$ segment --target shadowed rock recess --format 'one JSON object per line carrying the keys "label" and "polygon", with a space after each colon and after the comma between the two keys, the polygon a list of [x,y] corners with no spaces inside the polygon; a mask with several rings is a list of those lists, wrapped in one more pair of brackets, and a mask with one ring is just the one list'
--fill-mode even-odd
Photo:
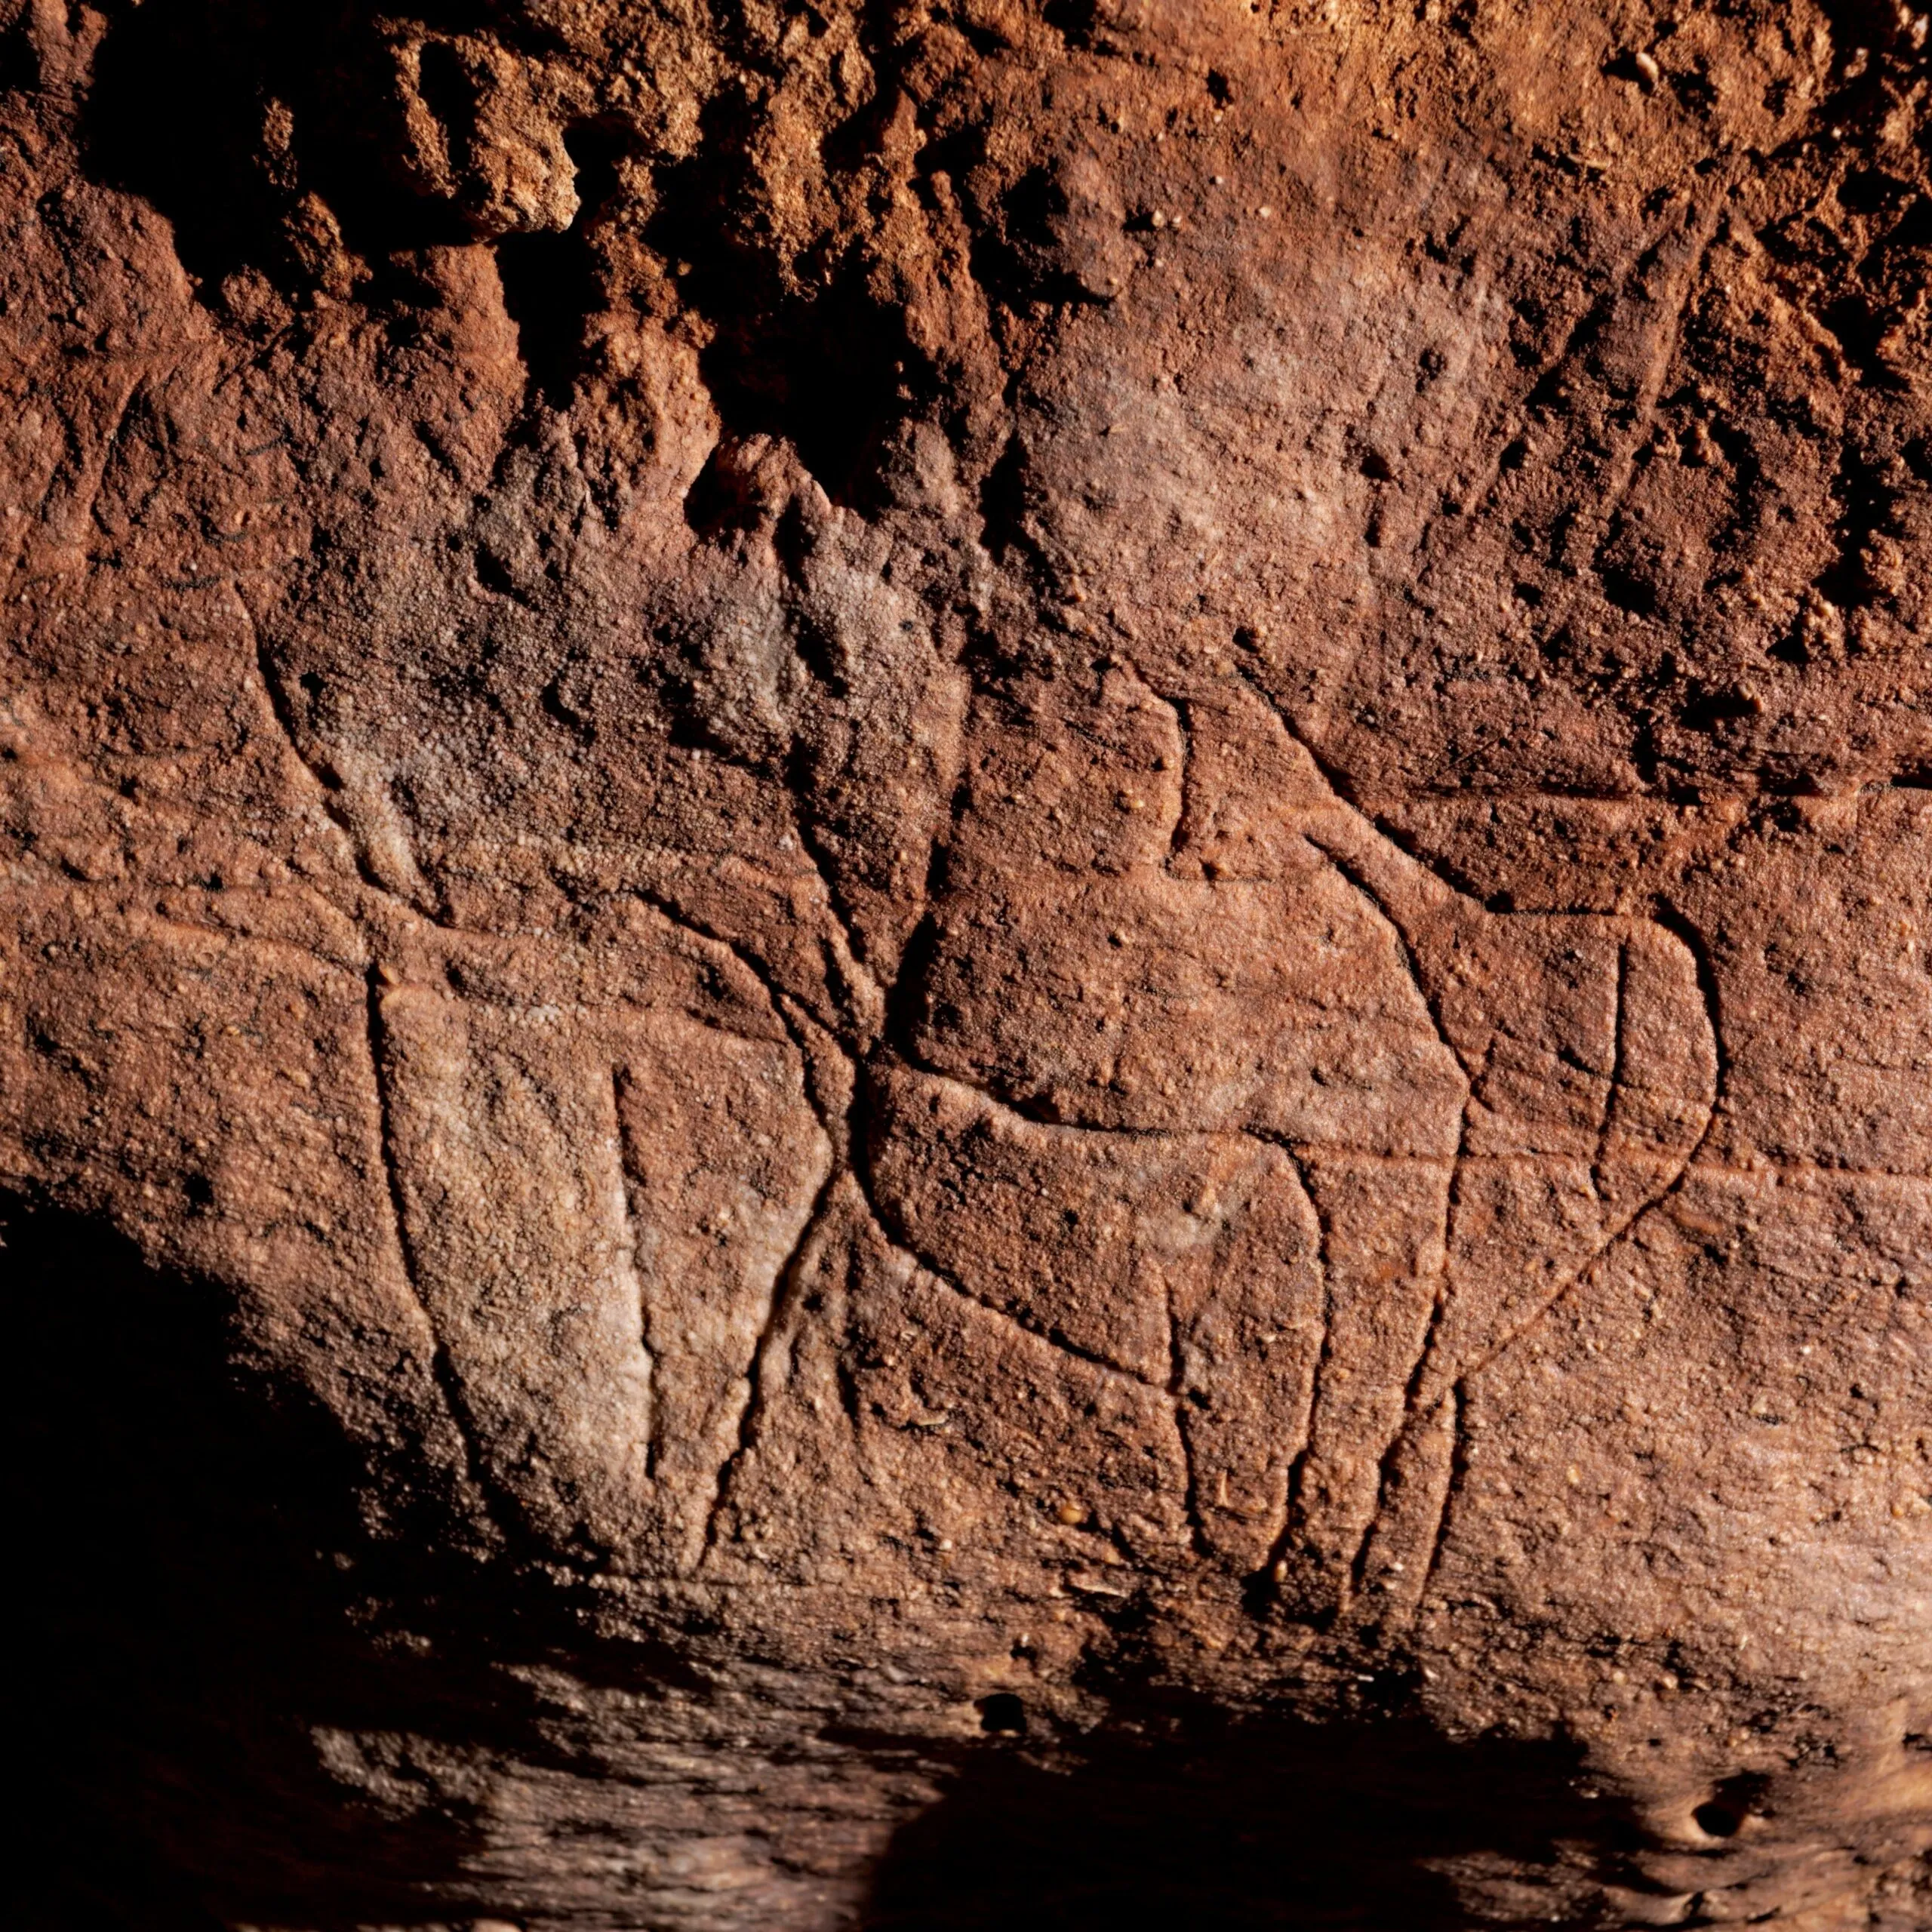
{"label": "shadowed rock recess", "polygon": [[1806,1932],[1932,1928],[1932,112],[1927,19],[1876,0],[0,0],[0,1195],[24,1838],[5,1917],[25,1932],[830,1932],[839,1927],[1598,1928],[1765,1923]]}

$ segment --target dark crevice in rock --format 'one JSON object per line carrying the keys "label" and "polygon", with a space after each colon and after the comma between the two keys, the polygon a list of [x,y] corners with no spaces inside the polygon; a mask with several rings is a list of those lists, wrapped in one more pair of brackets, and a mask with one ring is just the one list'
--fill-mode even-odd
{"label": "dark crevice in rock", "polygon": [[580,212],[568,230],[508,235],[498,242],[495,251],[507,311],[515,324],[533,395],[555,408],[565,408],[582,368],[586,324],[605,305],[599,254],[587,232],[619,190],[619,163],[632,144],[628,129],[620,121],[583,122],[568,131],[565,142],[576,168]]}
{"label": "dark crevice in rock", "polygon": [[1558,1841],[1594,1844],[1607,1866],[1636,1839],[1611,1807],[1578,1795],[1576,1758],[1570,1747],[1489,1740],[1459,1747],[1400,1718],[1348,1726],[1240,1724],[1155,1710],[1140,1737],[1115,1734],[1064,1766],[1043,1763],[1019,1734],[964,1762],[941,1802],[900,1829],[880,1869],[863,1924],[872,1932],[975,1932],[995,1925],[1021,1932],[1111,1932],[1124,1925],[1214,1926],[1217,1932],[1346,1927],[1366,1932],[1461,1932],[1472,1921],[1441,1866],[1463,1856],[1500,1853],[1543,1872],[1553,1895],[1562,1882]]}
{"label": "dark crevice in rock", "polygon": [[[468,238],[453,208],[398,192],[388,155],[395,137],[377,8],[346,0],[316,10],[282,8],[259,0],[158,0],[118,17],[98,53],[83,127],[88,155],[98,177],[149,200],[173,222],[183,262],[210,290],[245,265],[263,269],[292,288],[313,280],[316,266],[300,230],[300,205],[305,194],[321,197],[352,246],[370,255]],[[467,9],[418,7],[417,14],[457,16]]]}
{"label": "dark crevice in rock", "polygon": [[871,291],[865,262],[854,251],[823,253],[802,263],[785,263],[757,232],[748,173],[753,128],[743,101],[722,95],[706,109],[703,143],[689,160],[662,171],[658,213],[647,230],[652,245],[676,267],[681,299],[709,325],[713,336],[700,358],[705,380],[728,435],[741,439],[761,434],[786,438],[833,502],[871,506],[880,454],[894,428],[936,404],[937,375],[909,342],[902,315]]}

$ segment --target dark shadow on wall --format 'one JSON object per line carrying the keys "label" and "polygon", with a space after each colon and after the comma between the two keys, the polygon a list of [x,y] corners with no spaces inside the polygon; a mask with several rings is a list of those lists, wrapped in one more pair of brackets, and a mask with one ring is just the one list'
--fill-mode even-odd
{"label": "dark shadow on wall", "polygon": [[461,1687],[405,1683],[357,1638],[337,1558],[358,1550],[354,1469],[340,1437],[318,1414],[269,1401],[232,1372],[222,1302],[211,1289],[151,1271],[125,1239],[91,1223],[0,1201],[0,1285],[10,1350],[4,1473],[15,1635],[12,1746],[17,1836],[0,1919],[17,1932],[214,1932],[234,1918],[319,1925],[420,1918],[422,1890],[451,1877],[462,1846],[450,1818],[398,1824],[358,1805],[322,1772],[310,1734],[315,1724],[451,1726]]}
{"label": "dark shadow on wall", "polygon": [[[329,0],[300,7],[275,0],[160,0],[119,11],[97,54],[81,132],[90,174],[149,202],[171,220],[183,265],[213,291],[226,274],[250,264],[293,286],[309,280],[298,213],[304,195],[318,193],[342,226],[348,245],[379,258],[386,251],[461,242],[466,234],[452,209],[409,193],[395,178],[392,152],[399,133],[399,105],[372,0]],[[458,5],[429,9],[440,18],[472,11]]]}
{"label": "dark shadow on wall", "polygon": [[[326,1773],[315,1727],[423,1738],[530,1764],[554,1753],[506,1662],[547,1655],[580,1677],[638,1689],[681,1675],[676,1657],[633,1645],[614,1658],[502,1580],[466,1570],[421,1534],[386,1552],[365,1539],[352,1506],[361,1469],[326,1416],[238,1374],[225,1298],[208,1285],[157,1272],[111,1229],[0,1199],[0,1288],[11,1346],[5,1472],[16,1616],[13,1743],[20,1844],[0,1898],[8,1932],[218,1932],[238,1922],[340,1932],[506,1915],[465,1872],[485,1823],[441,1794],[410,1812],[380,1809]],[[1502,1859],[1544,1903],[1514,1923],[1579,1923],[1556,1846],[1586,1847],[1598,1869],[1616,1863],[1626,1829],[1607,1804],[1582,1795],[1571,1752],[1496,1740],[1457,1747],[1409,1718],[1235,1726],[1210,1706],[1147,1704],[1143,1730],[1041,1760],[1041,1734],[1019,1698],[1002,1695],[983,1705],[987,1739],[955,1763],[946,1796],[900,1829],[875,1875],[863,1924],[878,1932],[1070,1932],[1156,1925],[1182,1932],[1463,1932],[1472,1921],[1441,1867],[1459,1859]],[[903,1767],[909,1740],[848,1738],[853,1755]],[[433,1647],[384,1646],[401,1627],[434,1634]]]}
{"label": "dark shadow on wall", "polygon": [[[1134,1739],[1090,1749],[1075,1769],[1050,1768],[1019,1748],[992,1749],[964,1770],[947,1798],[900,1831],[876,1878],[864,1927],[876,1932],[1113,1932],[1143,1926],[1199,1932],[1462,1932],[1475,1925],[1577,1924],[1578,1881],[1589,1878],[1559,1855],[1559,1844],[1590,1846],[1594,1864],[1613,1858],[1627,1833],[1604,1803],[1583,1795],[1574,1753],[1561,1746],[1492,1740],[1456,1746],[1414,1721],[1385,1718],[1339,1725],[1257,1724],[1238,1729],[1199,1712],[1174,1724],[1166,1740]],[[1446,1869],[1463,1861],[1513,1866],[1516,1900],[1499,1916],[1475,1918]]]}
{"label": "dark shadow on wall", "polygon": [[[411,189],[403,163],[405,106],[388,29],[393,10],[368,0],[296,6],[280,0],[149,0],[120,11],[97,54],[82,132],[86,165],[95,180],[145,199],[169,218],[180,258],[215,305],[226,276],[252,267],[299,295],[328,278],[318,253],[317,205],[369,275],[355,290],[374,313],[395,318],[418,298],[408,259],[414,251],[473,239],[456,202]],[[914,346],[896,303],[878,295],[866,262],[847,250],[807,266],[774,248],[757,186],[758,121],[741,99],[727,92],[706,106],[696,152],[659,170],[646,238],[677,271],[679,302],[709,325],[701,366],[721,418],[732,436],[783,435],[835,500],[872,503],[887,447],[908,420],[938,406],[943,384]],[[600,214],[621,196],[618,163],[647,144],[641,131],[615,112],[583,119],[565,130],[581,207],[568,231],[501,235],[492,245],[534,390],[553,407],[565,408],[586,365],[587,321],[606,305],[598,234]],[[514,48],[532,35],[509,9],[444,0],[405,11],[436,29],[487,32]],[[463,85],[447,60],[424,57],[420,100],[457,155],[465,147]]]}

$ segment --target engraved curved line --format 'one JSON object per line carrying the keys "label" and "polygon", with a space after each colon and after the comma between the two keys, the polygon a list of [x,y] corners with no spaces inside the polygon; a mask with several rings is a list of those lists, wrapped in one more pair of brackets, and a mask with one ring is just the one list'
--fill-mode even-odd
{"label": "engraved curved line", "polygon": [[[738,1420],[736,1442],[717,1472],[707,1508],[704,1536],[695,1567],[700,1567],[715,1547],[721,1516],[729,1500],[731,1481],[752,1447],[764,1401],[764,1364],[768,1348],[792,1299],[792,1289],[814,1233],[827,1217],[834,1190],[843,1174],[851,1173],[869,1211],[872,1205],[851,1163],[839,1155],[841,1137],[850,1145],[851,1122],[834,1121],[822,1109],[811,1076],[812,1047],[790,1010],[793,999],[763,962],[724,935],[710,930],[647,887],[632,886],[622,888],[680,928],[728,952],[759,984],[787,1038],[800,1058],[802,1095],[832,1150],[829,1168],[796,1241],[774,1278],[771,1301],[755,1338],[748,1371],[749,1390]],[[826,1029],[826,1043],[851,1066],[851,1059],[835,1032]]]}
{"label": "engraved curved line", "polygon": [[793,826],[799,848],[809,861],[824,891],[828,911],[839,933],[844,956],[838,963],[841,974],[854,982],[861,980],[881,1007],[890,989],[881,986],[860,942],[851,909],[827,869],[826,857],[820,847],[820,835],[810,823],[808,814],[798,809],[796,801],[802,787],[797,783],[795,774],[789,774],[787,789],[794,799]]}
{"label": "engraved curved line", "polygon": [[[454,1364],[433,1311],[421,1290],[417,1260],[407,1228],[401,1175],[395,1156],[387,1080],[383,1072],[385,1029],[380,1008],[381,986],[377,969],[371,968],[367,978],[365,1041],[377,1105],[378,1147],[386,1182],[386,1196],[405,1283],[423,1318],[432,1340],[431,1372],[463,1448],[465,1467],[485,1500],[485,1513],[505,1535],[518,1519],[513,1502],[501,1494],[482,1447]],[[490,1503],[492,1495],[507,1506],[507,1515],[500,1521]]]}
{"label": "engraved curved line", "polygon": [[[1550,1317],[1558,1306],[1586,1281],[1607,1255],[1622,1242],[1640,1220],[1662,1210],[1690,1173],[1697,1149],[1695,1146],[1685,1156],[1669,1180],[1650,1199],[1634,1209],[1577,1267],[1564,1275],[1545,1300],[1462,1371],[1439,1401],[1456,1400],[1456,1428],[1459,1444],[1463,1435],[1462,1418],[1467,1409],[1470,1383]],[[1454,1481],[1443,1497],[1434,1531],[1432,1557],[1424,1577],[1421,1594],[1424,1594],[1447,1535],[1450,1511],[1457,1487]],[[1715,1124],[1716,1109],[1713,1103],[1697,1144],[1700,1147]],[[1404,1431],[1407,1430],[1414,1417],[1404,1417]]]}
{"label": "engraved curved line", "polygon": [[1454,1506],[1466,1483],[1470,1466],[1469,1439],[1466,1424],[1468,1403],[1466,1383],[1459,1379],[1445,1393],[1442,1401],[1452,1405],[1451,1470],[1432,1528],[1429,1554],[1414,1598],[1415,1608],[1410,1620],[1411,1626],[1420,1618],[1446,1548]]}
{"label": "engraved curved line", "polygon": [[774,1275],[769,1303],[758,1327],[747,1370],[748,1392],[738,1419],[735,1444],[718,1468],[706,1505],[703,1537],[691,1570],[700,1568],[715,1549],[722,1515],[729,1502],[731,1485],[743,1463],[752,1449],[764,1404],[766,1359],[777,1335],[797,1295],[810,1249],[822,1225],[829,1224],[832,1196],[845,1171],[835,1154],[797,1239]]}
{"label": "engraved curved line", "polygon": [[1514,1330],[1459,1374],[1444,1398],[1453,1395],[1457,1403],[1451,1475],[1438,1511],[1429,1559],[1415,1600],[1414,1617],[1419,1617],[1447,1543],[1454,1503],[1463,1486],[1457,1472],[1466,1477],[1469,1462],[1466,1423],[1470,1383],[1552,1315],[1555,1309],[1589,1277],[1607,1254],[1644,1217],[1664,1211],[1667,1202],[1681,1191],[1717,1127],[1729,1081],[1718,985],[1714,968],[1695,928],[1678,917],[1657,922],[1690,950],[1697,969],[1697,981],[1713,1046],[1716,1072],[1712,1094],[1698,1138],[1683,1158],[1671,1180],[1654,1197],[1630,1213],[1622,1226]]}
{"label": "engraved curved line", "polygon": [[896,1217],[882,1217],[865,1182],[855,1174],[868,1209],[891,1247],[964,1301],[1009,1323],[1074,1361],[1158,1393],[1172,1393],[1171,1383],[1145,1374],[1083,1347],[1057,1330],[980,1295],[958,1279],[918,1244],[906,1238]]}

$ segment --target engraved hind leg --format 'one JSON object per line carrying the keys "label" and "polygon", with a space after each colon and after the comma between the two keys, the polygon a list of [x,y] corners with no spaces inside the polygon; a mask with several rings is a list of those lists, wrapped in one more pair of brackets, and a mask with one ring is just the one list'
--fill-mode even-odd
{"label": "engraved hind leg", "polygon": [[[1585,1182],[1574,1153],[1518,1167],[1495,1155],[1464,1180],[1469,1204],[1454,1226],[1445,1309],[1418,1377],[1418,1401],[1389,1457],[1383,1508],[1364,1570],[1383,1599],[1377,1614],[1400,1619],[1418,1608],[1444,1531],[1467,1380],[1528,1331],[1682,1173],[1709,1121],[1717,1085],[1716,1035],[1691,954],[1675,937],[1646,921],[1592,920],[1599,944],[1616,946],[1616,1000],[1611,1069]],[[1557,1137],[1537,1128],[1526,1100],[1560,1096],[1561,1082],[1496,1081],[1497,1122],[1509,1117],[1501,1100],[1514,1087],[1518,1145]],[[1583,921],[1540,921],[1545,946],[1565,944],[1565,934]]]}
{"label": "engraved hind leg", "polygon": [[1431,979],[1444,1030],[1472,1069],[1464,1149],[1455,1175],[1441,1308],[1418,1361],[1401,1426],[1384,1453],[1372,1534],[1356,1572],[1371,1591],[1364,1614],[1401,1614],[1420,1601],[1448,1501],[1465,1380],[1534,1324],[1682,1171],[1709,1120],[1715,1088],[1715,1041],[1691,955],[1677,939],[1648,921],[1618,918],[1497,916],[1465,905],[1416,929],[1411,944]]}
{"label": "engraved hind leg", "polygon": [[706,1027],[678,1012],[613,1008],[580,1013],[458,998],[438,988],[392,990],[380,1006],[387,1134],[405,1244],[417,1287],[445,1347],[456,1392],[494,1488],[543,1544],[688,1571],[698,1560],[721,1471],[734,1451],[750,1398],[750,1372],[787,1266],[830,1165],[830,1146],[804,1100],[798,1055],[787,1040]]}
{"label": "engraved hind leg", "polygon": [[[1639,918],[1497,915],[1455,890],[1401,851],[1330,786],[1281,718],[1253,691],[1226,683],[1171,694],[1190,717],[1195,798],[1212,800],[1183,817],[1180,843],[1217,865],[1292,881],[1302,921],[1321,902],[1283,861],[1302,841],[1324,856],[1400,943],[1388,958],[1358,937],[1345,949],[1349,976],[1388,983],[1396,958],[1467,1083],[1454,1163],[1417,1159],[1441,1135],[1416,1131],[1451,1100],[1444,1083],[1410,1079],[1401,1117],[1410,1123],[1409,1160],[1393,1160],[1372,1109],[1281,1123],[1295,1139],[1324,1228],[1327,1335],[1306,1457],[1300,1471],[1281,1572],[1288,1600],[1315,1615],[1341,1607],[1365,1580],[1419,1590],[1450,1480],[1458,1380],[1546,1309],[1644,1207],[1671,1185],[1705,1126],[1715,1091],[1715,1042],[1690,955],[1672,936]],[[1396,1005],[1386,992],[1377,1003],[1358,1000],[1355,1024],[1386,1023]],[[1330,947],[1345,928],[1327,920]]]}
{"label": "engraved hind leg", "polygon": [[1716,1092],[1716,1038],[1689,949],[1672,934],[1646,920],[1606,917],[1498,918],[1488,915],[1488,949],[1513,955],[1508,977],[1498,972],[1472,1000],[1465,991],[1444,998],[1445,1022],[1453,1032],[1484,1029],[1485,1063],[1472,1095],[1470,1126],[1451,1231],[1448,1296],[1418,1393],[1432,1404],[1541,1316],[1586,1265],[1677,1180],[1708,1124]]}
{"label": "engraved hind leg", "polygon": [[459,1000],[437,989],[407,987],[388,992],[380,1004],[386,1132],[407,1255],[416,1286],[445,1350],[460,1405],[493,1488],[540,1541],[554,1549],[623,1548],[638,1536],[648,1497],[651,1363],[645,1353],[608,1059],[571,1021]]}

